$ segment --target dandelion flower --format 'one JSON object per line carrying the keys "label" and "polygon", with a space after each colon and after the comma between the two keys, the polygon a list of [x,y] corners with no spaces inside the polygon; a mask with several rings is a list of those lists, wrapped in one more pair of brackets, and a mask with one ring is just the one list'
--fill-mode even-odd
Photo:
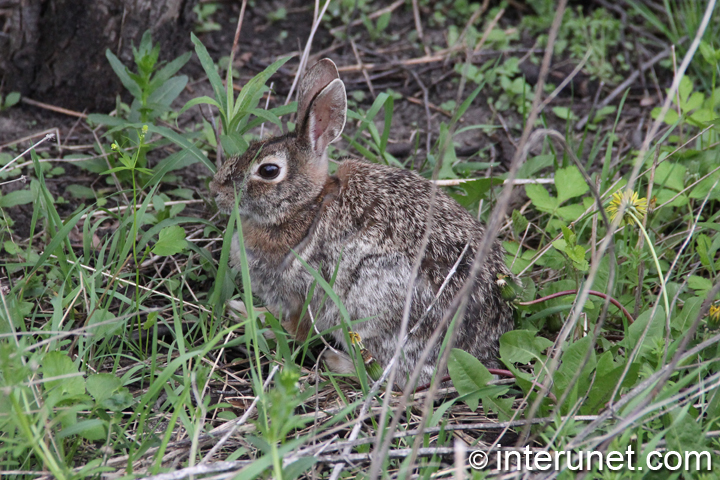
{"label": "dandelion flower", "polygon": [[646,215],[648,206],[647,198],[640,198],[636,192],[632,191],[619,191],[612,195],[612,200],[607,208],[607,212],[610,217],[611,221],[614,221],[622,207],[624,206],[624,215],[621,223],[631,223],[633,220],[629,213],[631,213],[640,220]]}
{"label": "dandelion flower", "polygon": [[709,311],[708,317],[710,321],[712,324],[716,324],[720,323],[720,305],[711,305]]}

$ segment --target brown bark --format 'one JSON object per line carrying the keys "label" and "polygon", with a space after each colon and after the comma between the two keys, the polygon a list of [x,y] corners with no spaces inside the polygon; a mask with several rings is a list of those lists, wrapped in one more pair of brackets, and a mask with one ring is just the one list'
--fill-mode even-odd
{"label": "brown bark", "polygon": [[0,0],[0,79],[4,84],[4,91],[18,90],[34,99],[75,110],[108,111],[114,107],[115,97],[122,89],[104,54],[108,48],[126,65],[133,65],[132,45],[138,46],[144,30],[150,29],[153,34],[153,41],[160,44],[161,60],[169,60],[190,49],[189,35],[194,21],[193,6],[198,0]]}

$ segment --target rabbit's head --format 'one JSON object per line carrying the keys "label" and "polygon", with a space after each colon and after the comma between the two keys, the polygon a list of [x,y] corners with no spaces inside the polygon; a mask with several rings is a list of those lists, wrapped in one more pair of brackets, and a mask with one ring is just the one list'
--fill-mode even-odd
{"label": "rabbit's head", "polygon": [[230,158],[220,167],[210,185],[220,210],[229,213],[234,207],[236,195],[240,196],[239,208],[240,214],[262,224],[281,224],[319,196],[327,179],[328,173],[327,147],[340,136],[345,125],[347,102],[344,84],[339,78],[337,67],[330,59],[322,59],[309,69],[300,83],[297,115],[298,123],[294,133],[252,144],[243,155]]}

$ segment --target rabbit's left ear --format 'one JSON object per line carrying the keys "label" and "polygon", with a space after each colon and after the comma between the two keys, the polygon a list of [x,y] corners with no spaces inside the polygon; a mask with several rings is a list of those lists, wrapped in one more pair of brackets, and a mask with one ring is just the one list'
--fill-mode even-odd
{"label": "rabbit's left ear", "polygon": [[338,139],[343,131],[346,120],[347,100],[344,84],[341,80],[335,79],[319,92],[309,106],[303,133],[306,137],[314,153],[319,156],[323,156],[328,145]]}

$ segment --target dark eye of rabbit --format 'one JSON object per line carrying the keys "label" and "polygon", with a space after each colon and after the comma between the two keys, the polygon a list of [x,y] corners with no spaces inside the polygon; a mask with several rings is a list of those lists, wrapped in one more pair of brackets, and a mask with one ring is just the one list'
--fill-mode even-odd
{"label": "dark eye of rabbit", "polygon": [[265,164],[259,167],[258,173],[262,178],[267,180],[271,180],[275,178],[279,175],[280,171],[280,166],[273,164]]}

